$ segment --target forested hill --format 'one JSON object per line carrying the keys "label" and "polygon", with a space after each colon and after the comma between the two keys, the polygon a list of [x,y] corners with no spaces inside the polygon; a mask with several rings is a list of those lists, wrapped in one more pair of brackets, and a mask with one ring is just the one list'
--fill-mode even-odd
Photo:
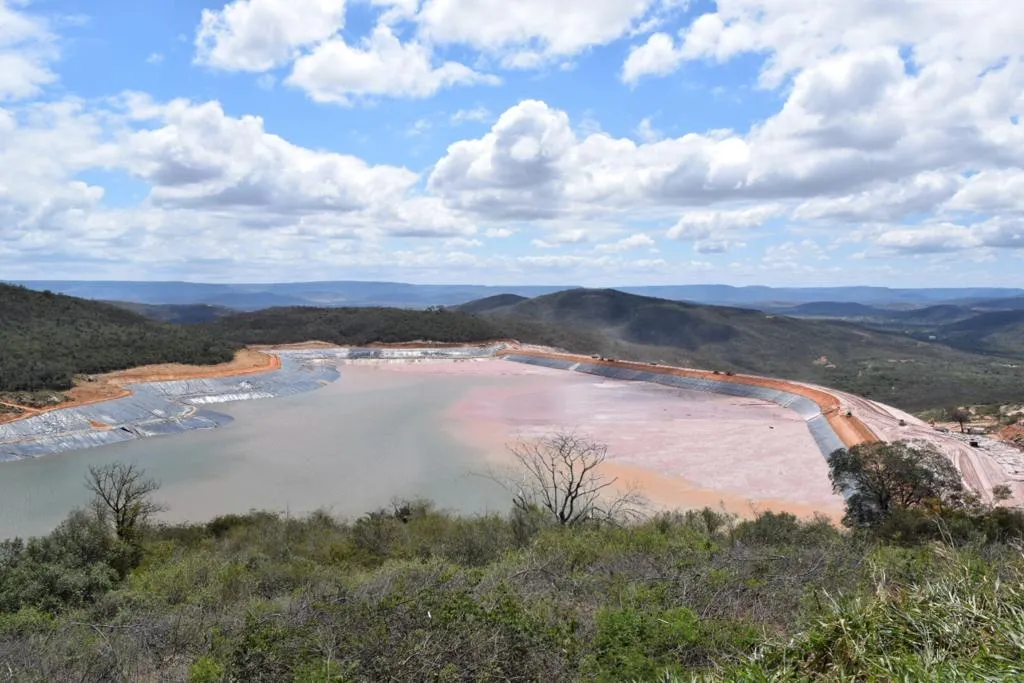
{"label": "forested hill", "polygon": [[373,343],[392,343],[424,340],[437,342],[464,343],[506,338],[588,352],[601,344],[594,336],[570,328],[523,320],[490,318],[450,309],[415,310],[391,308],[329,308],[291,307],[236,314],[197,327],[219,337],[243,344],[279,344],[317,340],[343,345],[363,345]]}
{"label": "forested hill", "polygon": [[504,295],[468,304],[463,309],[333,308],[288,307],[233,314],[199,324],[177,326],[151,320],[117,306],[0,284],[0,392],[69,388],[75,374],[104,372],[139,365],[170,362],[209,364],[229,360],[233,351],[246,344],[276,344],[318,340],[345,345],[419,341],[463,343],[503,338],[626,359],[755,373],[815,382],[913,410],[944,406],[1001,402],[1018,403],[1024,400],[1024,365],[1017,360],[977,354],[896,334],[871,330],[854,324],[796,319],[753,310],[692,304],[605,290],[576,289],[529,299]]}
{"label": "forested hill", "polygon": [[767,375],[814,382],[848,391],[911,410],[966,403],[1013,402],[1024,400],[1024,370],[1018,360],[982,355],[923,341],[902,334],[868,329],[852,323],[800,319],[741,308],[702,305],[643,296],[609,289],[575,289],[513,302],[495,297],[466,304],[463,309],[475,311],[496,321],[554,325],[600,339],[600,353],[621,358]]}
{"label": "forested hill", "polygon": [[81,373],[97,373],[156,363],[212,364],[230,360],[238,345],[202,330],[157,323],[136,314],[111,305],[45,292],[39,292],[0,283],[0,391],[34,391],[44,389],[66,389],[71,387],[74,375]]}

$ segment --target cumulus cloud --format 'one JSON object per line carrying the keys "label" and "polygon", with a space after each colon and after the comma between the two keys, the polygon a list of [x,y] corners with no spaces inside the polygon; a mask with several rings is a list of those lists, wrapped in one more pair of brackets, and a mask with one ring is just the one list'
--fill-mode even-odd
{"label": "cumulus cloud", "polygon": [[485,107],[480,106],[472,109],[460,109],[450,116],[450,122],[454,125],[458,125],[467,122],[483,123],[491,119],[493,114]]}
{"label": "cumulus cloud", "polygon": [[388,96],[422,98],[433,95],[442,89],[459,85],[480,84],[496,85],[501,82],[496,76],[479,73],[461,63],[449,61],[434,65],[430,47],[418,42],[402,43],[387,25],[378,25],[369,37],[356,47],[351,46],[338,36],[318,45],[312,52],[297,59],[286,83],[304,89],[314,101],[348,104],[355,98],[370,96]]}
{"label": "cumulus cloud", "polygon": [[673,38],[668,34],[659,32],[651,35],[645,44],[632,48],[623,66],[621,76],[622,80],[631,84],[638,82],[642,77],[650,75],[664,75],[674,72],[684,59],[682,53],[675,45]]}
{"label": "cumulus cloud", "polygon": [[134,174],[152,184],[151,201],[161,205],[200,207],[270,207],[282,210],[313,210],[354,211],[400,199],[417,179],[417,174],[402,168],[370,165],[355,157],[311,150],[294,145],[277,136],[266,132],[261,118],[252,116],[237,118],[227,116],[217,101],[198,104],[180,100],[169,103],[161,112],[161,127],[134,132],[127,138],[125,154],[128,167]]}
{"label": "cumulus cloud", "polygon": [[549,59],[571,57],[593,46],[607,44],[627,34],[656,9],[671,9],[676,3],[660,3],[654,0],[523,0],[425,0],[415,19],[423,36],[440,44],[461,44],[501,56],[504,65],[511,68],[535,68]]}
{"label": "cumulus cloud", "polygon": [[547,249],[568,245],[576,245],[588,242],[590,238],[586,230],[576,228],[557,231],[543,239],[535,239],[531,241],[532,245],[538,248]]}
{"label": "cumulus cloud", "polygon": [[612,253],[618,253],[625,252],[641,248],[651,248],[655,247],[655,242],[649,235],[642,233],[636,233],[611,243],[603,244],[596,246],[597,251]]}
{"label": "cumulus cloud", "polygon": [[[447,238],[456,260],[446,260],[427,247],[395,251],[394,261],[435,269],[456,262],[478,268],[620,268],[631,250],[652,248],[649,226],[665,226],[666,237],[689,243],[699,253],[722,252],[769,231],[793,233],[760,264],[780,268],[817,259],[803,236],[862,243],[868,253],[892,258],[969,249],[988,254],[1022,247],[1024,203],[1024,47],[1017,35],[1024,9],[1004,2],[822,3],[805,0],[728,0],[677,33],[650,33],[679,3],[651,0],[598,1],[372,0],[368,36],[341,35],[347,6],[342,0],[236,0],[199,18],[197,61],[209,67],[280,77],[315,101],[348,105],[389,97],[426,98],[452,87],[494,84],[497,64],[523,69],[582,62],[589,48],[625,38],[635,43],[617,75],[627,83],[669,74],[694,59],[717,63],[747,54],[763,61],[757,84],[778,94],[778,110],[743,129],[702,129],[668,137],[645,119],[624,138],[602,130],[599,109],[575,117],[541,100],[521,100],[493,116],[486,110],[417,111],[404,120],[488,123],[483,133],[463,134],[420,172],[335,151],[310,149],[276,136],[257,115],[229,116],[217,102],[157,101],[130,93],[108,101],[27,101],[53,81],[58,44],[46,23],[12,2],[0,0],[0,213],[6,255],[75,249],[86,258],[105,259],[117,247],[145,245],[147,259],[181,254],[180,242],[195,242],[214,263],[256,256],[222,245],[224,236],[252,233],[281,260],[314,251],[343,264],[384,262],[395,239]],[[498,240],[519,231],[538,236],[536,262],[486,261],[471,249],[476,233]],[[129,209],[107,207],[104,185],[87,171],[127,174],[144,185],[145,201]]]}
{"label": "cumulus cloud", "polygon": [[855,53],[880,47],[912,46],[912,57],[917,64],[924,65],[948,61],[953,54],[969,71],[998,62],[1008,55],[1021,53],[1022,47],[1017,37],[1017,28],[1024,19],[1024,6],[993,0],[959,3],[938,0],[919,2],[859,2],[822,4],[814,0],[732,0],[718,3],[716,11],[699,17],[684,31],[681,52],[684,60],[701,58],[724,61],[745,53],[765,53],[769,55],[761,74],[761,85],[776,88],[787,76],[797,73],[824,58],[845,52]]}
{"label": "cumulus cloud", "polygon": [[657,130],[654,126],[650,117],[646,117],[641,120],[636,129],[636,134],[642,142],[655,142],[664,138],[661,131]]}
{"label": "cumulus cloud", "polygon": [[218,10],[203,9],[195,40],[197,63],[224,70],[261,72],[286,64],[296,57],[301,49],[311,46],[332,36],[345,24],[346,0],[234,0]]}
{"label": "cumulus cloud", "polygon": [[43,87],[58,80],[50,67],[59,55],[53,37],[49,30],[46,21],[41,18],[15,9],[4,0],[0,0],[0,102],[30,97],[38,94]]}
{"label": "cumulus cloud", "polygon": [[667,233],[668,237],[676,240],[691,241],[722,237],[725,233],[758,227],[771,219],[780,216],[784,211],[779,205],[761,205],[748,208],[727,210],[711,210],[691,211],[683,214],[676,223]]}

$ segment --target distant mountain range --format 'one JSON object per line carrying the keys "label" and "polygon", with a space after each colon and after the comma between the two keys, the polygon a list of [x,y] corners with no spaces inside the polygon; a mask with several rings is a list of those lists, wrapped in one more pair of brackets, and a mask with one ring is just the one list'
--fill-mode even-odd
{"label": "distant mountain range", "polygon": [[[413,308],[452,306],[501,294],[535,297],[574,288],[565,286],[540,286],[426,285],[390,282],[336,281],[326,282],[257,284],[221,284],[178,282],[91,281],[36,281],[15,282],[36,290],[47,290],[88,299],[111,300],[145,304],[203,304],[250,311],[279,306],[387,306]],[[736,287],[727,285],[623,286],[619,291],[639,295],[679,301],[772,310],[820,302],[835,304],[852,304],[885,309],[913,309],[939,304],[970,305],[976,307],[991,300],[1013,300],[1012,307],[1024,308],[1024,289],[974,288],[898,289],[879,287],[777,288],[759,286]]]}

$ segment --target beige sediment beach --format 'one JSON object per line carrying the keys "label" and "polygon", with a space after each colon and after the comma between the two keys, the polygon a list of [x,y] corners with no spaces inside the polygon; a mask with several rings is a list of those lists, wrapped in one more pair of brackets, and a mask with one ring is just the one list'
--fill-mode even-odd
{"label": "beige sediment beach", "polygon": [[834,519],[842,514],[842,499],[831,491],[827,466],[804,421],[794,413],[767,402],[668,388],[650,384],[612,380],[515,363],[492,361],[380,364],[383,373],[441,374],[480,377],[517,376],[517,383],[474,387],[448,412],[452,433],[481,452],[489,467],[509,466],[508,444],[520,438],[535,438],[556,429],[570,429],[608,445],[610,454],[603,473],[625,486],[637,486],[656,508],[689,508],[711,506],[747,517],[759,510],[787,511],[804,517],[819,513]]}

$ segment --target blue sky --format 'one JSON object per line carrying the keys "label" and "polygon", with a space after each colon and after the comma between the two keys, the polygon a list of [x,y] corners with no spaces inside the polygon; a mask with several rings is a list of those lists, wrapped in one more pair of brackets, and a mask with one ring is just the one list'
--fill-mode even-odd
{"label": "blue sky", "polygon": [[416,282],[532,283],[608,285],[710,283],[790,285],[876,284],[897,286],[1024,285],[1024,128],[1024,67],[1017,27],[1024,25],[1024,9],[998,2],[822,3],[810,0],[239,0],[233,2],[0,0],[0,278],[233,280],[389,279]]}

